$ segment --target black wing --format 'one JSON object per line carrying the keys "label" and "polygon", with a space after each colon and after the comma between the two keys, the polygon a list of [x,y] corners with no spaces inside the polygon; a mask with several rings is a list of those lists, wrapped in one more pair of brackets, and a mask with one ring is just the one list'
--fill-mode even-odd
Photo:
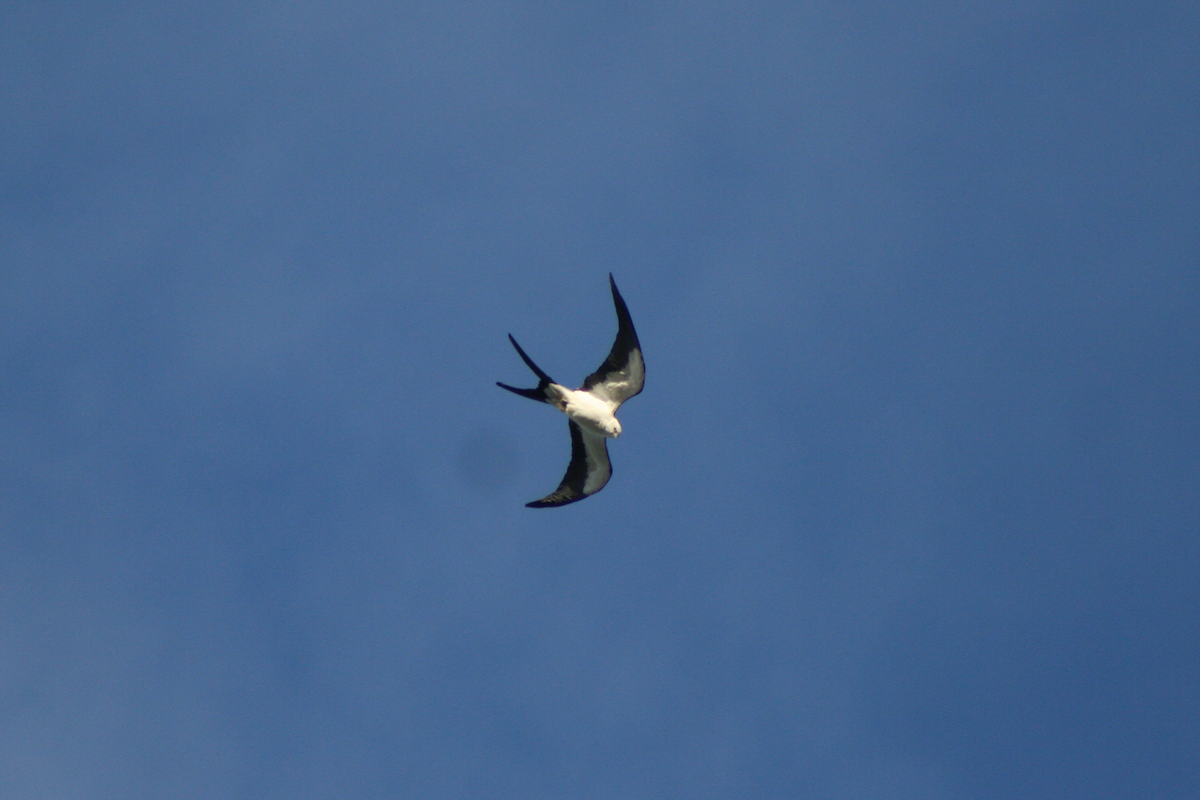
{"label": "black wing", "polygon": [[601,398],[618,405],[641,392],[644,384],[645,369],[640,344],[626,304],[618,290],[610,272],[610,284],[618,321],[618,333],[611,351],[598,370],[586,378],[583,389],[591,392]]}
{"label": "black wing", "polygon": [[611,478],[612,470],[607,451],[606,438],[586,431],[571,420],[569,424],[572,446],[572,456],[564,478],[555,492],[539,500],[527,503],[527,507],[535,508],[554,507],[576,502],[601,490]]}

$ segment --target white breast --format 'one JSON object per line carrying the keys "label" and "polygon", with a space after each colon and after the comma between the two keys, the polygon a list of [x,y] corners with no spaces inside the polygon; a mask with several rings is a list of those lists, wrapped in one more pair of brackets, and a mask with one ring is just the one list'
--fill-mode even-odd
{"label": "white breast", "polygon": [[616,438],[621,432],[620,424],[615,418],[612,404],[598,398],[587,391],[575,390],[568,390],[562,393],[565,404],[564,410],[568,417],[583,428],[605,437]]}

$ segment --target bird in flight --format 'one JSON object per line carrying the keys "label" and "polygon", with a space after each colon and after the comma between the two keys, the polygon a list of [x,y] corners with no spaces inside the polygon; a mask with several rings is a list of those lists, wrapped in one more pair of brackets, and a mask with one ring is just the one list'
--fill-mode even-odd
{"label": "bird in flight", "polygon": [[645,371],[641,348],[627,307],[610,273],[609,278],[618,321],[618,332],[610,353],[598,370],[587,377],[579,390],[572,390],[555,382],[530,359],[510,333],[508,338],[525,363],[540,378],[536,388],[520,389],[498,382],[498,386],[522,396],[552,405],[567,415],[572,445],[571,459],[562,482],[552,494],[525,505],[532,508],[554,507],[576,502],[600,491],[610,479],[612,470],[607,450],[607,439],[618,437],[623,429],[614,414],[621,404],[642,391]]}

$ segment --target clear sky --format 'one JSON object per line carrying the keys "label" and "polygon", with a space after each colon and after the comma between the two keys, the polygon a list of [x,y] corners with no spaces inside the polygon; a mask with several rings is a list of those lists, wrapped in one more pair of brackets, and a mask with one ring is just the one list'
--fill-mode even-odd
{"label": "clear sky", "polygon": [[[53,3],[14,1],[0,7],[0,797],[21,800],[168,798],[910,798],[922,800],[1197,798],[1200,778],[1200,4],[1189,2],[343,2]],[[601,494],[562,509],[525,509],[561,480],[570,448],[563,416],[493,385],[534,383],[505,337],[510,331],[549,374],[574,385],[601,363],[617,330],[606,278],[615,273],[646,352],[646,391],[622,408],[612,481]]]}

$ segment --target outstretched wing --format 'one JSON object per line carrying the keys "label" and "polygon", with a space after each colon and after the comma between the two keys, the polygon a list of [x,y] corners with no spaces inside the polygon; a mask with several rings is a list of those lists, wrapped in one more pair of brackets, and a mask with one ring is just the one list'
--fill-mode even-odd
{"label": "outstretched wing", "polygon": [[560,506],[581,500],[601,490],[611,478],[612,470],[607,451],[606,438],[584,430],[571,420],[569,424],[572,446],[571,460],[566,473],[558,488],[551,494],[539,500],[527,503],[527,507],[536,508]]}
{"label": "outstretched wing", "polygon": [[597,371],[587,377],[582,388],[612,404],[614,408],[642,391],[645,371],[641,348],[627,307],[610,272],[610,284],[618,321],[618,333],[610,353]]}

